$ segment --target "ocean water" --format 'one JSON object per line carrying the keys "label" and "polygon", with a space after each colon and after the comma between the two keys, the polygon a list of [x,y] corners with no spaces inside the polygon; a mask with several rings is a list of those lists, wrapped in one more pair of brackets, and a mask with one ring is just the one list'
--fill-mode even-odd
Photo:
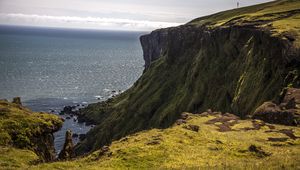
{"label": "ocean water", "polygon": [[[16,96],[20,96],[24,105],[36,111],[44,111],[48,112],[52,111],[57,115],[64,106],[71,105],[78,105],[82,107],[95,102],[106,99],[117,93],[128,89],[138,78],[142,73],[144,63],[139,38],[144,32],[127,32],[105,31],[58,29],[4,26],[0,26],[0,99],[11,99]],[[83,124],[79,124],[72,119],[66,119],[63,128],[59,132],[55,133],[55,146],[58,152],[62,148],[64,141],[65,130],[70,129],[77,134],[85,133],[91,128]],[[79,142],[75,138],[74,143]]]}

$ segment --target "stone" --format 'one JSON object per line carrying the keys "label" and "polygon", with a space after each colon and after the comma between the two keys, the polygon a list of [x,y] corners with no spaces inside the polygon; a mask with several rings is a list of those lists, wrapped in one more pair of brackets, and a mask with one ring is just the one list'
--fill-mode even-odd
{"label": "stone", "polygon": [[292,100],[291,98],[285,106],[286,109],[295,109],[296,107],[296,103],[295,98],[292,98]]}
{"label": "stone", "polygon": [[248,149],[249,151],[254,153],[259,157],[264,157],[272,155],[271,154],[266,152],[262,150],[262,148],[255,145],[250,145]]}
{"label": "stone", "polygon": [[72,139],[72,134],[71,130],[67,130],[66,133],[65,142],[62,150],[59,154],[58,158],[60,159],[58,160],[69,160],[75,157],[74,147]]}
{"label": "stone", "polygon": [[295,126],[300,123],[299,120],[300,120],[300,116],[296,114],[295,115],[295,110],[291,109],[284,109],[279,107],[279,106],[272,102],[266,102],[264,103],[256,109],[252,116],[253,119],[257,119],[262,120],[268,123],[279,124],[294,126]]}
{"label": "stone", "polygon": [[72,137],[75,138],[79,137],[80,136],[76,133],[73,133]]}
{"label": "stone", "polygon": [[185,124],[186,122],[186,120],[180,119],[179,118],[176,122],[177,125]]}
{"label": "stone", "polygon": [[188,126],[184,126],[184,128],[192,131],[198,132],[199,130],[199,126],[197,125],[186,125]]}
{"label": "stone", "polygon": [[19,104],[17,105],[22,105],[21,100],[21,98],[19,97],[14,97],[12,103]]}
{"label": "stone", "polygon": [[186,120],[188,118],[188,114],[186,113],[182,113],[181,115],[181,119]]}

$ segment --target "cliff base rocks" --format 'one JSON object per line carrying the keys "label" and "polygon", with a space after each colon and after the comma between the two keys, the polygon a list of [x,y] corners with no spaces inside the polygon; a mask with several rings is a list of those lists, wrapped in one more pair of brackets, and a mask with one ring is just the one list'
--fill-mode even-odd
{"label": "cliff base rocks", "polygon": [[300,124],[300,89],[294,88],[287,88],[285,91],[284,97],[282,101],[278,104],[276,104],[270,101],[268,102],[263,103],[261,106],[257,108],[253,114],[252,118],[257,119],[259,119],[269,123],[283,124],[284,125],[296,126]]}

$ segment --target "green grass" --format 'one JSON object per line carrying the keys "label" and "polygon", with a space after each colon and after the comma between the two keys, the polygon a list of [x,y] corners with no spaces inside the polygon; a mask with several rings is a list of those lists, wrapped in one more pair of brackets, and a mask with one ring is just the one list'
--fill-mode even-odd
{"label": "green grass", "polygon": [[[259,130],[243,130],[246,128],[254,128],[253,123],[249,120],[240,120],[231,126],[232,131],[222,132],[218,131],[218,126],[223,122],[217,122],[213,124],[207,124],[211,119],[223,117],[220,115],[212,115],[208,116],[200,115],[190,115],[186,124],[176,125],[176,124],[167,129],[155,129],[142,131],[113,142],[110,146],[111,155],[107,153],[99,157],[99,151],[92,153],[88,156],[71,161],[33,165],[27,164],[23,167],[29,167],[29,169],[78,169],[82,168],[87,169],[200,169],[209,169],[213,168],[218,169],[279,169],[283,168],[288,169],[295,169],[300,168],[300,138],[294,140],[279,132],[281,129],[288,129],[293,131],[295,136],[300,137],[300,127],[294,127],[275,125],[270,129],[269,124],[264,124]],[[183,127],[188,125],[198,125],[200,128],[199,132],[191,131]],[[271,142],[267,140],[270,138],[288,138],[283,142]],[[262,153],[249,150],[250,145],[256,146]],[[158,143],[150,144],[154,141],[158,141]],[[20,161],[16,161],[18,166]]]}
{"label": "green grass", "polygon": [[199,25],[197,26],[207,25],[211,28],[221,27],[236,26],[240,26],[252,24],[256,25],[260,28],[271,30],[275,36],[282,36],[287,33],[292,34],[295,38],[294,46],[300,47],[300,1],[296,0],[278,0],[278,1],[261,4],[249,7],[240,8],[227,11],[196,19],[188,23],[188,25]]}

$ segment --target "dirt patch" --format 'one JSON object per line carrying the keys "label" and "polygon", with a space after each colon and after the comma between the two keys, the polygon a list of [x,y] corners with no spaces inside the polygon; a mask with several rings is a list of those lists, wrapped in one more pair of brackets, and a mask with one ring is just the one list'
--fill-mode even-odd
{"label": "dirt patch", "polygon": [[[254,127],[246,127],[241,129],[247,131],[252,130],[259,130],[262,128],[260,127],[266,126],[266,123],[262,121],[252,120],[252,126]],[[275,128],[275,126],[270,127],[273,128]],[[270,128],[269,125],[268,127]]]}
{"label": "dirt patch", "polygon": [[287,129],[281,129],[283,130],[279,130],[278,132],[284,134],[294,140],[300,137],[296,137],[294,134],[293,130]]}
{"label": "dirt patch", "polygon": [[150,140],[145,143],[147,145],[156,145],[160,144],[161,140],[162,142],[161,135],[155,135],[153,136],[152,136]]}
{"label": "dirt patch", "polygon": [[288,138],[268,138],[268,141],[275,142],[284,142],[288,140]]}
{"label": "dirt patch", "polygon": [[212,124],[218,127],[219,128],[218,131],[223,132],[233,131],[233,129],[231,127],[238,123],[239,117],[235,116],[235,115],[227,113],[223,114],[216,115],[217,117],[206,122],[206,124]]}
{"label": "dirt patch", "polygon": [[299,138],[300,138],[300,137],[295,136],[293,130],[289,129],[283,129],[279,130],[274,130],[264,131],[267,133],[271,133],[272,132],[284,134],[290,138],[290,139],[295,140]]}

